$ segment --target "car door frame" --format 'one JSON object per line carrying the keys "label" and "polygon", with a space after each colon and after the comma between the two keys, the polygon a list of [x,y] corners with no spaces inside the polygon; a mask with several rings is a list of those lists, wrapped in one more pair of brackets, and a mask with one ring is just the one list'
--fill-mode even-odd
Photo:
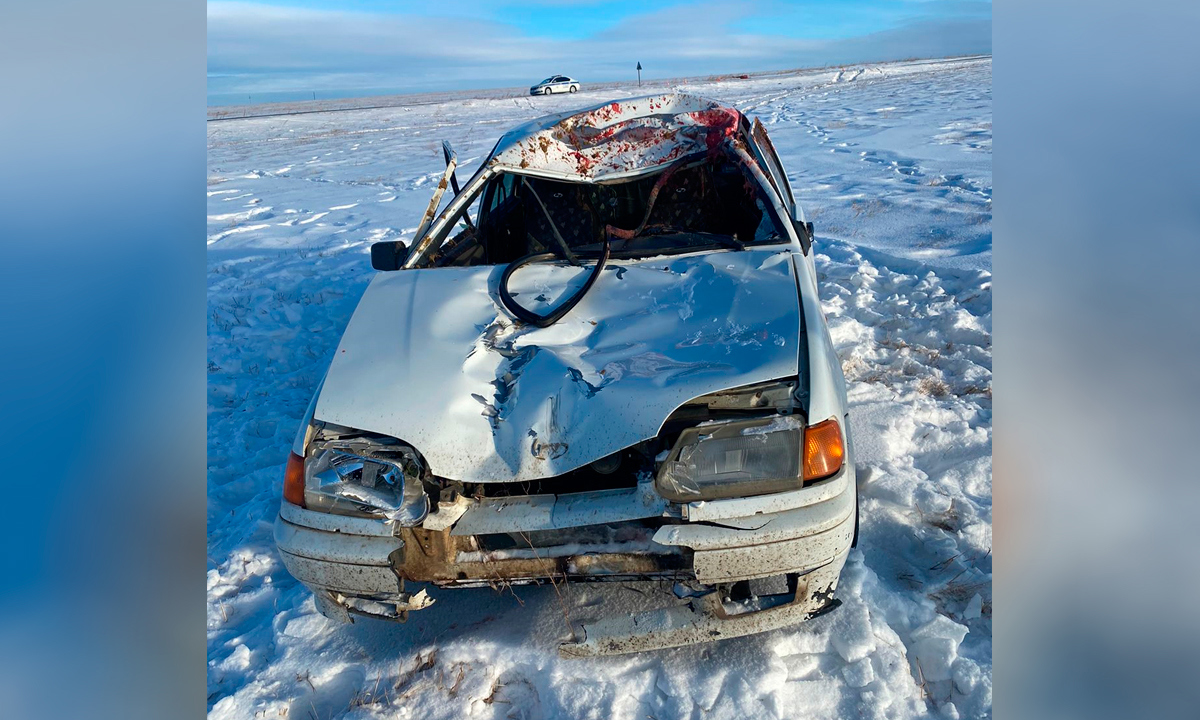
{"label": "car door frame", "polygon": [[788,211],[795,232],[803,247],[805,256],[811,258],[810,248],[813,240],[812,226],[807,220],[802,206],[797,202],[787,174],[769,136],[757,116],[752,123],[748,122],[745,134],[753,155],[771,181]]}

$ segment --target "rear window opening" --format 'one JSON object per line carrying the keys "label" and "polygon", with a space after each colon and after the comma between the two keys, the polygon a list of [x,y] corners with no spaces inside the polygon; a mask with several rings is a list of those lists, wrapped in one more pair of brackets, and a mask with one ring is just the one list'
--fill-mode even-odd
{"label": "rear window opening", "polygon": [[735,159],[725,155],[706,155],[699,158],[686,159],[657,172],[636,179],[607,183],[568,182],[504,172],[494,176],[448,225],[450,236],[429,256],[429,266],[503,265],[533,254],[552,253],[565,259],[597,257],[607,236],[613,258],[642,257],[724,247],[736,250],[747,245],[785,242],[787,237],[778,216],[756,181]]}

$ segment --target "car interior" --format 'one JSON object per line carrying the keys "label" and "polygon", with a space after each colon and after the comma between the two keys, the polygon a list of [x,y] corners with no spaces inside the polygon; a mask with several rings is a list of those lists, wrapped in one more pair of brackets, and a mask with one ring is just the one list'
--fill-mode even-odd
{"label": "car interior", "polygon": [[786,236],[772,207],[738,163],[725,156],[695,158],[685,159],[658,172],[632,180],[612,183],[577,183],[505,173],[493,177],[482,190],[476,218],[470,217],[469,209],[454,221],[455,233],[429,256],[430,266],[506,264],[534,254],[549,253],[568,259],[598,255],[607,238],[613,257],[631,257],[686,252],[714,246],[739,248],[748,244],[779,242]]}

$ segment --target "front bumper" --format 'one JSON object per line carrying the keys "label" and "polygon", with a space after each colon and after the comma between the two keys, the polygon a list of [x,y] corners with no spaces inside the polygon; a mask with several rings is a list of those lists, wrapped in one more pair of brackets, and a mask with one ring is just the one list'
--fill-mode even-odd
{"label": "front bumper", "polygon": [[368,519],[337,516],[306,510],[284,502],[274,530],[275,540],[284,564],[292,575],[310,588],[369,597],[396,595],[403,591],[400,578],[396,571],[396,554],[402,550],[403,544],[384,523]]}
{"label": "front bumper", "polygon": [[[462,501],[451,515],[449,508],[430,515],[422,527],[393,529],[384,522],[309,511],[285,502],[274,529],[282,560],[291,574],[314,591],[321,613],[346,621],[354,613],[404,620],[409,610],[427,606],[427,597],[416,601],[405,590],[405,580],[464,587],[541,582],[556,577],[571,580],[685,580],[709,592],[666,609],[629,617],[607,619],[583,628],[583,638],[562,647],[565,655],[603,654],[680,645],[754,633],[799,622],[828,607],[854,534],[856,495],[852,465],[835,477],[803,490],[755,498],[692,503],[682,507],[683,517],[662,524],[640,544],[590,545],[568,542],[558,546],[541,544],[495,552],[480,549],[479,539],[505,532],[527,538],[599,526],[644,523],[650,518],[662,518],[664,503],[648,498],[645,489],[484,501]],[[768,607],[740,613],[725,610],[718,591],[731,583],[788,576],[789,594]]]}
{"label": "front bumper", "polygon": [[672,607],[625,616],[607,617],[593,624],[584,624],[578,638],[560,645],[560,654],[569,657],[580,657],[621,654],[682,646],[750,635],[795,625],[836,608],[841,602],[831,597],[848,554],[849,547],[831,562],[799,577],[795,589],[784,595],[774,596],[775,602],[768,607],[731,612],[730,604],[725,602],[716,591]]}

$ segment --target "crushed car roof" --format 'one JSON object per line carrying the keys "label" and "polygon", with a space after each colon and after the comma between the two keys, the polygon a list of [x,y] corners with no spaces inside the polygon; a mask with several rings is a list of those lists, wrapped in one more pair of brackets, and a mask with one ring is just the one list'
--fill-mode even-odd
{"label": "crushed car roof", "polygon": [[688,94],[669,93],[608,102],[590,108],[539,118],[511,130],[500,139],[489,163],[495,168],[565,180],[589,182],[642,174],[694,153],[715,150],[723,142],[736,134],[741,116],[738,110],[711,100]]}

